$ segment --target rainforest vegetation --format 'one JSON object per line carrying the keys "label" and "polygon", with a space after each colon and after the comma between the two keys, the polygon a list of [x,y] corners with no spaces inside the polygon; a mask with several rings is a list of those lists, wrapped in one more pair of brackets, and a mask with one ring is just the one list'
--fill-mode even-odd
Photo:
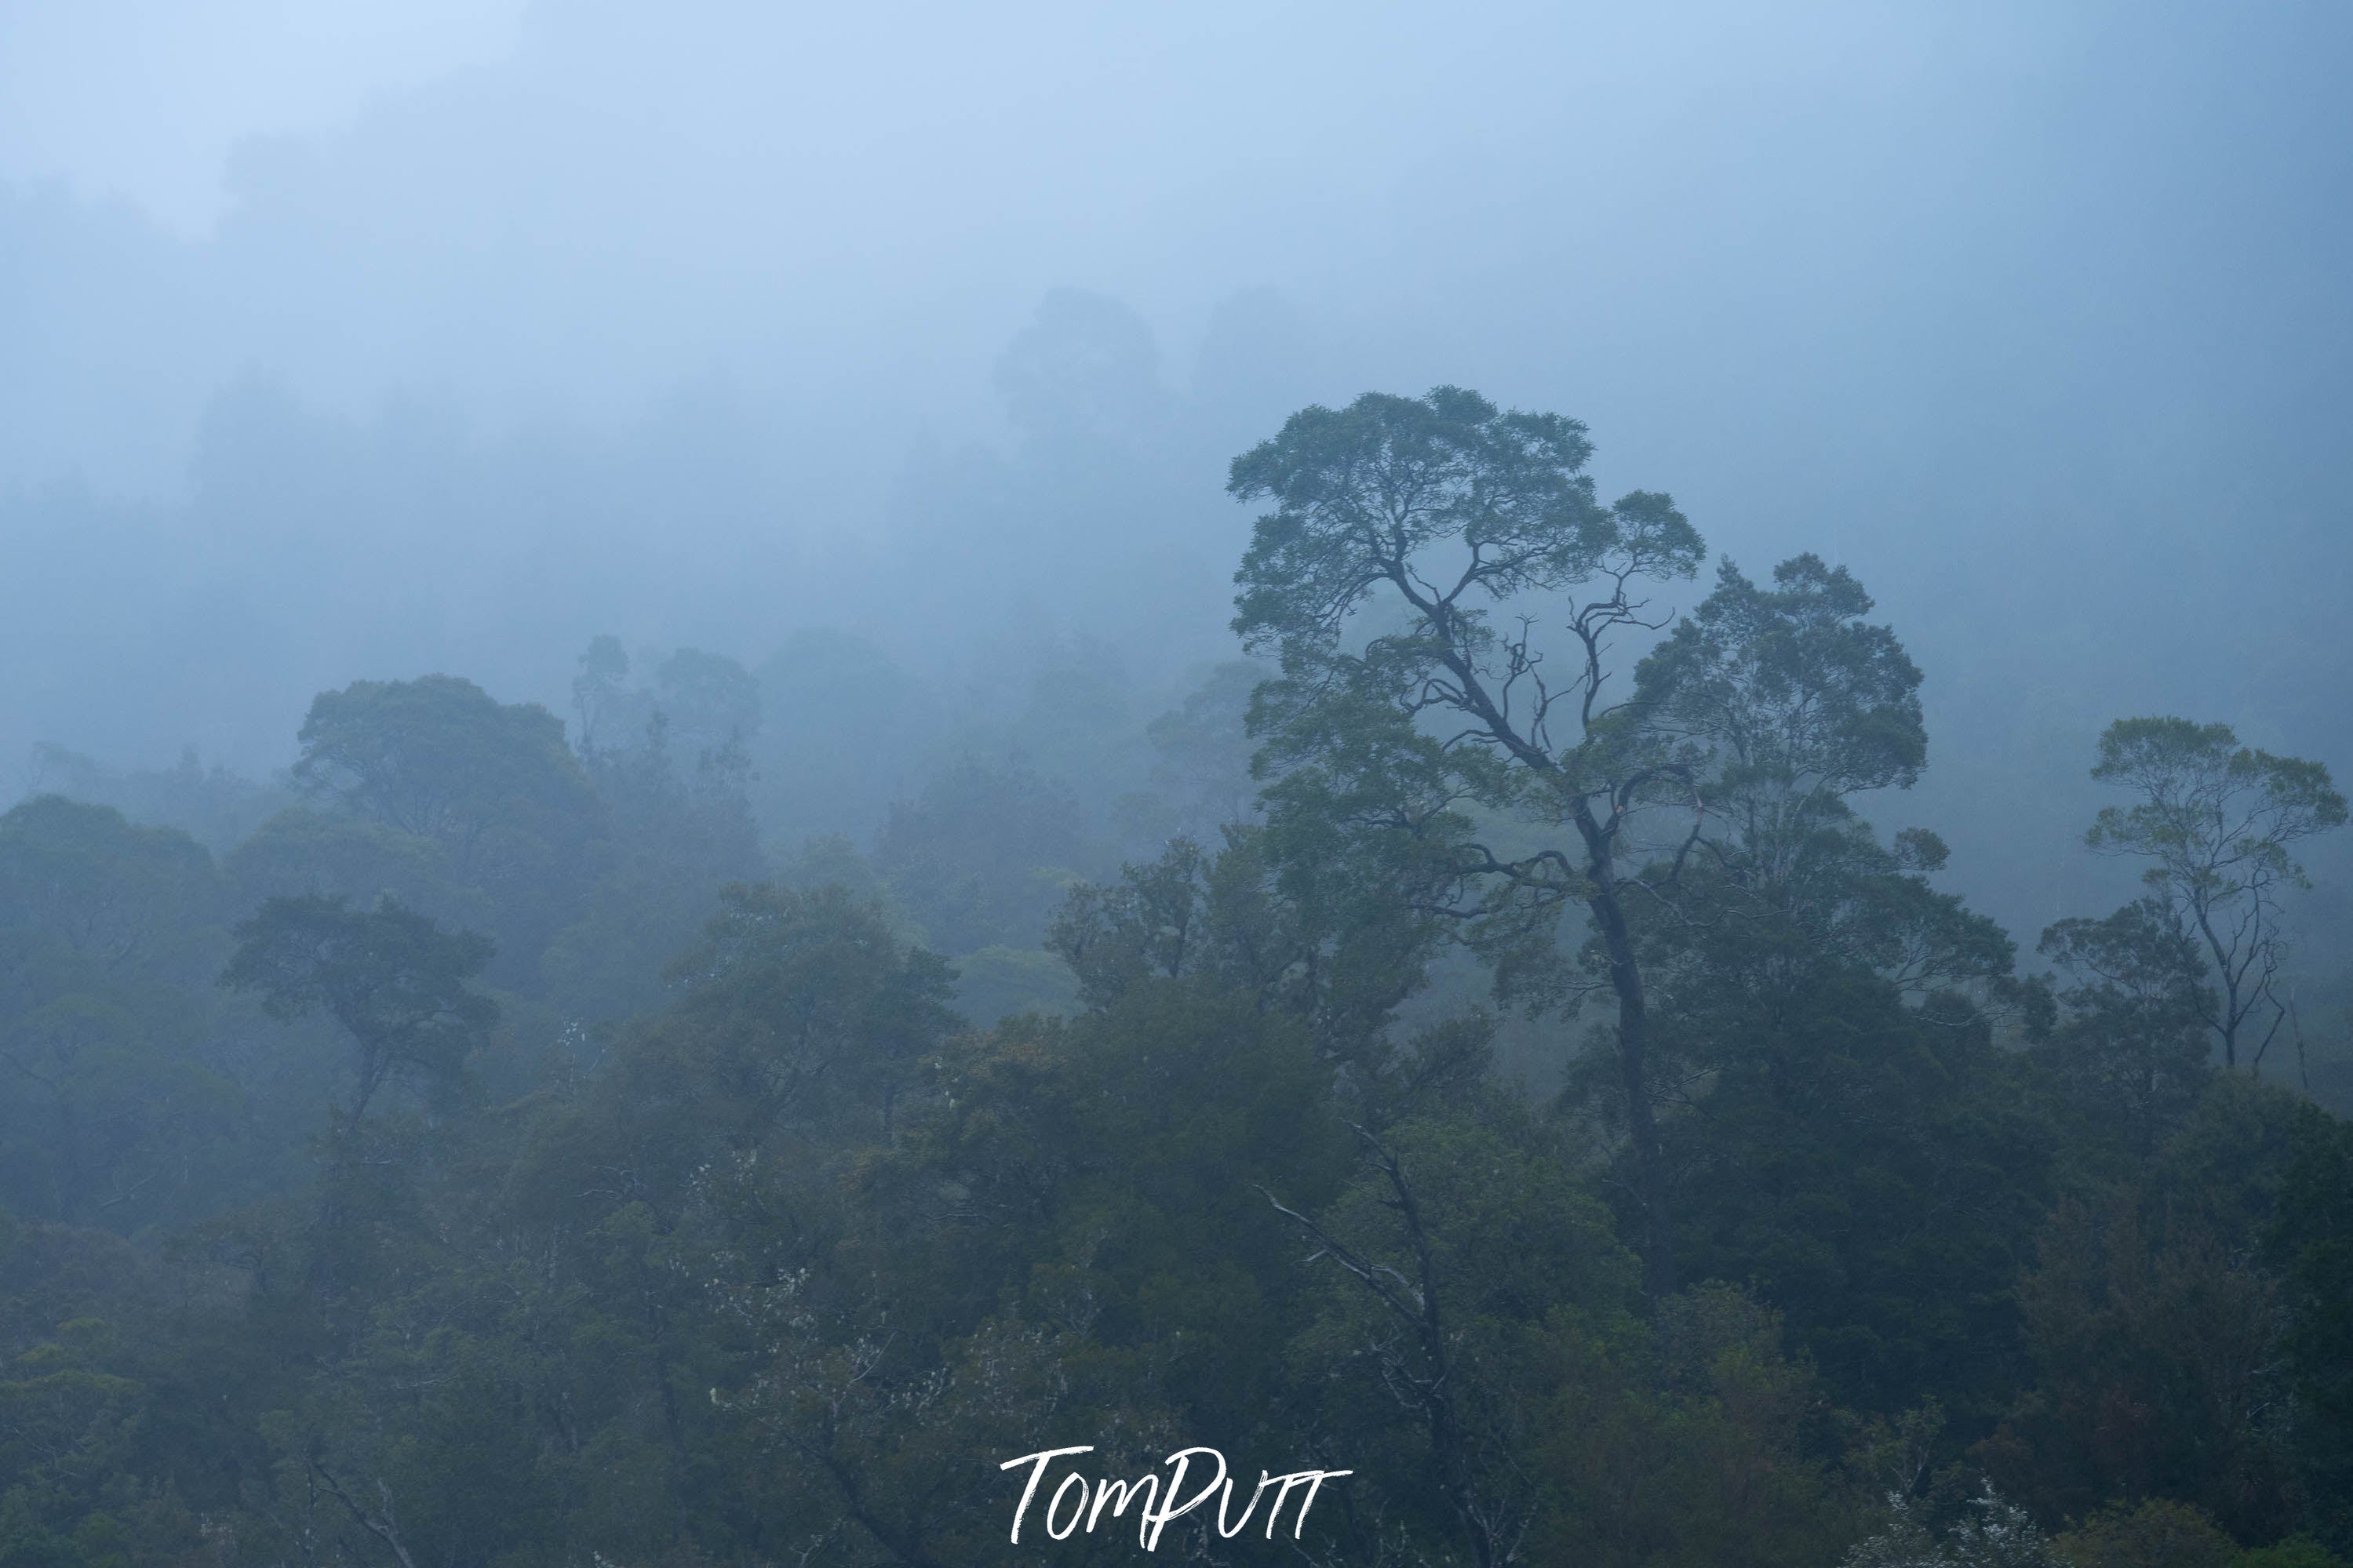
{"label": "rainforest vegetation", "polygon": [[2304,859],[2348,815],[2325,767],[2242,742],[2230,712],[2120,714],[2080,750],[2105,799],[2076,851],[2135,871],[2128,899],[2011,931],[1946,889],[1947,847],[1905,814],[1931,754],[1915,664],[1861,581],[1799,537],[1778,562],[1734,563],[1665,491],[1598,492],[1585,425],[1450,388],[1302,409],[1231,463],[1228,489],[1259,519],[1236,571],[1230,656],[1148,702],[1102,641],[1055,642],[1002,718],[971,716],[865,638],[805,627],[754,668],[710,652],[589,643],[563,714],[439,670],[320,691],[282,774],[122,770],[53,750],[40,784],[0,817],[0,1566],[340,1564],[439,1568],[1114,1562],[1139,1551],[1125,1527],[1009,1544],[1017,1455],[1088,1444],[1088,1474],[1138,1477],[1187,1445],[1219,1448],[1240,1472],[1336,1469],[1299,1540],[1176,1521],[1157,1551],[1195,1560],[1649,1568],[2073,1564],[2076,1568],[2324,1568],[2353,1557],[2353,1134],[2325,987],[2344,959],[2294,928]]}

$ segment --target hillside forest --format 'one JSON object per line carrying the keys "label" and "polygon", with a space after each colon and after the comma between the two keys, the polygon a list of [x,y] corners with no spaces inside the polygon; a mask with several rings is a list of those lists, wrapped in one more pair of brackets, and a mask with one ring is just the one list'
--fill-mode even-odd
{"label": "hillside forest", "polygon": [[1258,521],[1237,562],[1229,653],[1165,686],[1131,679],[1112,642],[1071,635],[997,649],[969,692],[922,679],[880,642],[782,606],[764,660],[600,636],[578,650],[568,712],[430,668],[318,692],[284,773],[127,768],[52,747],[0,826],[0,1568],[722,1568],[1117,1563],[1146,1550],[1130,1510],[1016,1514],[1023,1455],[1084,1447],[1083,1476],[1137,1479],[1200,1447],[1250,1477],[1344,1470],[1272,1524],[1176,1517],[1151,1550],[1196,1563],[1682,1568],[2336,1568],[2353,1559],[2353,1131],[2340,931],[2303,921],[2307,860],[2347,822],[2320,735],[2265,751],[2231,711],[2122,713],[2079,742],[2100,805],[2073,852],[2118,870],[2124,899],[2012,931],[1947,889],[1947,847],[1905,815],[1930,760],[1919,667],[1827,540],[1736,563],[1662,490],[1598,490],[1586,425],[1446,388],[1300,409],[1231,462],[1226,488]]}

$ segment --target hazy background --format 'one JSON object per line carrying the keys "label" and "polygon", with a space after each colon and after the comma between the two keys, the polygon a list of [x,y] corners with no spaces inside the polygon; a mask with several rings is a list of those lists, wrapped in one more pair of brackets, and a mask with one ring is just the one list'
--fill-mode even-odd
{"label": "hazy background", "polygon": [[[1280,5],[542,4],[0,4],[0,798],[34,783],[42,741],[130,768],[199,757],[257,775],[286,763],[308,699],[324,686],[445,670],[561,710],[588,637],[724,652],[755,669],[811,627],[853,632],[928,697],[893,709],[945,727],[1037,664],[1104,663],[1138,721],[1168,707],[1229,647],[1227,595],[1250,518],[1221,496],[1225,462],[1301,404],[1451,382],[1589,422],[1603,489],[1671,489],[1712,542],[1753,572],[1809,548],[1854,567],[1927,671],[1933,770],[1899,815],[1953,842],[1954,882],[2031,939],[2053,913],[2105,911],[2120,875],[2074,847],[2099,794],[2083,776],[2098,728],[2123,713],[2179,710],[2351,774],[2346,587],[2353,582],[2353,10],[2340,5]],[[768,733],[769,768],[862,744],[853,679],[826,733]],[[2341,893],[2306,912],[2310,931],[2345,931]]]}

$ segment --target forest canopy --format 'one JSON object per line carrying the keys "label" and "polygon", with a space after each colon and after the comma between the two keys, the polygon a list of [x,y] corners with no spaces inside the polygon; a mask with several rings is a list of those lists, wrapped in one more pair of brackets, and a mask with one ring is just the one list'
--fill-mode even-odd
{"label": "forest canopy", "polygon": [[[1903,813],[1933,756],[1920,668],[1856,575],[1806,538],[1762,572],[1720,557],[1666,491],[1599,492],[1586,425],[1450,387],[1302,409],[1230,463],[1228,493],[1263,510],[1238,564],[1229,658],[1154,690],[1099,639],[1050,639],[992,673],[1003,700],[959,703],[861,637],[800,626],[763,663],[597,636],[579,657],[569,718],[440,671],[318,693],[282,776],[119,772],[65,753],[0,825],[0,1565],[337,1563],[480,1568],[1111,1561],[1137,1549],[1119,1529],[1013,1543],[1014,1457],[1088,1445],[1088,1473],[1132,1479],[1200,1444],[1250,1470],[1338,1472],[1293,1540],[1177,1520],[1160,1549],[1210,1562],[1507,1564],[2325,1568],[2353,1559],[2353,1146],[2343,1021],[2325,1015],[2344,956],[2297,927],[2306,852],[2348,819],[2325,765],[2242,742],[2231,715],[2123,715],[2081,747],[2107,798],[2081,845],[2144,873],[2134,896],[2013,932],[1947,888],[1947,846]],[[1008,395],[1056,438],[1079,439],[1044,369],[1012,357]]]}

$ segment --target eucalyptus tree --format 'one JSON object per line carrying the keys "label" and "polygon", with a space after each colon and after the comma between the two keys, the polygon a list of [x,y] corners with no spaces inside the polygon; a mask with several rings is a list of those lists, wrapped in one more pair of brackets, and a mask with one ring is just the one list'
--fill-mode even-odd
{"label": "eucalyptus tree", "polygon": [[2102,808],[2086,837],[2094,850],[2148,860],[2143,879],[2212,962],[2214,985],[2193,992],[2231,1068],[2237,1066],[2242,1044],[2251,1043],[2250,1066],[2257,1066],[2287,1014],[2277,992],[2285,947],[2279,904],[2283,892],[2309,884],[2289,847],[2300,840],[2345,824],[2348,808],[2323,764],[2242,746],[2231,727],[2158,716],[2116,721],[2101,736],[2093,778],[2130,789],[2138,798],[2130,805]]}
{"label": "eucalyptus tree", "polygon": [[1574,904],[1590,913],[1598,971],[1561,982],[1570,994],[1606,988],[1616,999],[1615,1054],[1644,1218],[1646,1283],[1654,1294],[1672,1289],[1673,1244],[1650,1079],[1648,997],[1630,912],[1650,857],[1633,835],[1649,806],[1696,805],[1686,769],[1653,747],[1610,681],[1624,640],[1666,624],[1648,605],[1652,585],[1693,576],[1704,551],[1701,537],[1665,494],[1636,490],[1604,505],[1586,468],[1592,449],[1582,423],[1558,415],[1504,411],[1467,389],[1441,386],[1420,399],[1367,394],[1342,410],[1309,406],[1232,465],[1228,490],[1239,500],[1271,500],[1240,566],[1234,627],[1252,652],[1275,656],[1280,672],[1254,693],[1250,721],[1276,843],[1301,858],[1361,858],[1386,868],[1367,896],[1406,895],[1434,915],[1499,938],[1544,925]]}

